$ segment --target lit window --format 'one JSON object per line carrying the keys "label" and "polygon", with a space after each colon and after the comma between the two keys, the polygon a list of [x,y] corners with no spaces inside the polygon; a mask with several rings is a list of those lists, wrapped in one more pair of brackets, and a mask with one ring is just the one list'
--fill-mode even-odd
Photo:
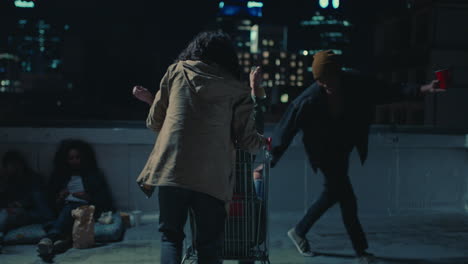
{"label": "lit window", "polygon": [[302,61],[299,61],[298,64],[299,67],[302,67],[304,65]]}
{"label": "lit window", "polygon": [[283,103],[287,103],[289,100],[289,95],[287,94],[282,94],[280,98],[280,101]]}
{"label": "lit window", "polygon": [[249,60],[245,60],[244,63],[245,66],[249,66],[250,65],[250,61]]}
{"label": "lit window", "polygon": [[280,79],[280,74],[278,73],[275,74],[275,79],[278,80]]}
{"label": "lit window", "polygon": [[291,82],[290,85],[292,86],[296,86],[296,83],[295,82]]}
{"label": "lit window", "polygon": [[286,58],[287,55],[286,52],[282,52],[281,51],[280,56],[282,59]]}
{"label": "lit window", "polygon": [[295,75],[291,75],[290,78],[291,81],[295,81],[296,80],[296,76]]}
{"label": "lit window", "polygon": [[291,59],[295,60],[297,58],[296,54],[292,54],[291,57]]}
{"label": "lit window", "polygon": [[301,81],[303,81],[304,78],[301,74],[299,77],[298,75],[298,80]]}
{"label": "lit window", "polygon": [[327,8],[329,4],[329,0],[319,0],[320,7],[323,8]]}
{"label": "lit window", "polygon": [[302,88],[303,84],[302,82],[298,82],[297,84],[300,88],[301,86]]}
{"label": "lit window", "polygon": [[269,74],[268,73],[264,73],[263,76],[264,79],[269,79]]}
{"label": "lit window", "polygon": [[268,86],[271,87],[273,87],[273,81],[271,80],[268,81]]}
{"label": "lit window", "polygon": [[297,71],[298,74],[302,74],[303,73],[303,69],[299,68]]}
{"label": "lit window", "polygon": [[263,53],[263,57],[266,58],[270,57],[269,56],[269,52],[268,51],[264,51]]}
{"label": "lit window", "polygon": [[245,73],[249,73],[250,72],[250,68],[248,67],[244,67],[244,71]]}
{"label": "lit window", "polygon": [[340,4],[340,1],[338,0],[332,0],[333,9],[334,8],[336,9],[339,8]]}
{"label": "lit window", "polygon": [[252,1],[248,1],[247,6],[249,8],[261,8],[263,7],[263,3],[262,2]]}
{"label": "lit window", "polygon": [[270,40],[269,43],[270,46],[274,46],[274,41],[272,40]]}
{"label": "lit window", "polygon": [[16,7],[23,8],[33,8],[35,7],[35,3],[31,1],[25,1],[19,0],[15,0],[14,4],[15,4]]}
{"label": "lit window", "polygon": [[250,53],[246,52],[245,54],[244,52],[244,58],[248,59],[249,57],[250,59]]}
{"label": "lit window", "polygon": [[280,59],[276,59],[275,64],[278,66],[280,66],[281,62],[280,63]]}
{"label": "lit window", "polygon": [[263,65],[268,65],[269,63],[268,59],[264,59],[263,61]]}
{"label": "lit window", "polygon": [[268,44],[268,41],[265,39],[262,40],[262,45],[265,46],[269,45]]}
{"label": "lit window", "polygon": [[290,64],[290,66],[294,68],[295,66],[296,68],[296,62],[295,61],[291,61]]}
{"label": "lit window", "polygon": [[304,50],[303,53],[304,56],[307,56],[308,55],[308,51],[306,50]]}

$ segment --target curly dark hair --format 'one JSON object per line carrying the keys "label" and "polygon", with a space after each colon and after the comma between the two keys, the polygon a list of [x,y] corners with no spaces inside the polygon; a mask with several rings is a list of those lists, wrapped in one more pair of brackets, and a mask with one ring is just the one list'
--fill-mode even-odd
{"label": "curly dark hair", "polygon": [[81,165],[81,171],[85,172],[88,171],[94,171],[98,170],[97,162],[95,153],[91,145],[84,141],[76,139],[68,139],[62,141],[59,146],[54,158],[54,165],[53,174],[68,178],[71,176],[72,170],[68,162],[68,157],[70,150],[75,149],[80,153]]}
{"label": "curly dark hair", "polygon": [[205,31],[197,34],[184,50],[181,52],[176,61],[193,60],[198,60],[210,64],[215,63],[233,75],[235,78],[240,79],[240,68],[235,48],[229,35],[219,30],[220,31]]}

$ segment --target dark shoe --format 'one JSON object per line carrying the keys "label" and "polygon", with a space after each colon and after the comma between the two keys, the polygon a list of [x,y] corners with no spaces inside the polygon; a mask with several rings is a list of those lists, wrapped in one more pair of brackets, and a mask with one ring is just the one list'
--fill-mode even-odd
{"label": "dark shoe", "polygon": [[56,240],[53,244],[53,252],[56,253],[63,253],[67,251],[71,246],[71,241],[67,239],[62,240],[60,239],[58,240]]}
{"label": "dark shoe", "polygon": [[366,264],[375,263],[376,261],[376,257],[372,254],[364,251],[364,252],[357,254],[357,260],[359,264]]}
{"label": "dark shoe", "polygon": [[42,256],[51,255],[53,251],[53,243],[51,239],[49,238],[43,238],[37,245],[37,250],[39,254],[40,255]]}
{"label": "dark shoe", "polygon": [[310,245],[307,239],[301,237],[296,233],[295,228],[293,228],[287,232],[288,236],[296,247],[301,255],[308,257],[311,257],[315,255],[311,250],[310,247]]}

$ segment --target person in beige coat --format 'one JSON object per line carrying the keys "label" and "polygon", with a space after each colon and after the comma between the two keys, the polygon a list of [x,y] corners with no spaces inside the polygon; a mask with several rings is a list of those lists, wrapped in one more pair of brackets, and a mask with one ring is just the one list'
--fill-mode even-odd
{"label": "person in beige coat", "polygon": [[161,81],[160,88],[152,104],[147,120],[147,126],[155,131],[158,135],[153,151],[137,180],[138,185],[149,198],[157,185],[159,188],[160,225],[159,229],[162,235],[161,263],[180,263],[184,236],[183,229],[190,209],[194,214],[196,226],[196,247],[198,254],[198,263],[220,263],[219,254],[221,247],[227,201],[231,199],[235,180],[232,168],[235,156],[235,149],[239,148],[251,152],[255,152],[265,145],[265,139],[256,131],[253,116],[253,102],[250,96],[250,88],[239,81],[240,72],[236,53],[228,35],[221,32],[201,32],[179,56],[176,62],[170,66]]}

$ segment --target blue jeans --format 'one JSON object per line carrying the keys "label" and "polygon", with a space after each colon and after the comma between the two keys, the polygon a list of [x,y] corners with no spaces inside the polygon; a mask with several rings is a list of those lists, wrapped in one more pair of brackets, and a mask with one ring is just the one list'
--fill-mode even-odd
{"label": "blue jeans", "polygon": [[53,220],[54,216],[53,212],[50,208],[45,197],[44,193],[40,191],[34,191],[30,194],[31,196],[32,206],[29,208],[17,208],[11,209],[12,213],[8,215],[6,208],[0,210],[4,210],[0,214],[0,232],[6,232],[9,230],[22,226],[32,224],[44,224]]}
{"label": "blue jeans", "polygon": [[50,223],[50,227],[47,231],[46,237],[51,239],[54,241],[59,239],[63,239],[70,235],[71,235],[73,226],[74,220],[71,214],[72,210],[84,205],[87,205],[87,203],[79,202],[66,202],[65,206],[61,210],[59,214],[58,218]]}
{"label": "blue jeans", "polygon": [[159,187],[160,222],[159,229],[162,235],[161,263],[168,264],[180,264],[182,255],[183,243],[185,235],[183,230],[188,217],[189,210],[192,210],[195,219],[196,231],[195,237],[196,237],[195,245],[198,255],[198,264],[208,264],[221,263],[220,257],[226,213],[224,202],[215,198],[205,194],[176,187]]}

